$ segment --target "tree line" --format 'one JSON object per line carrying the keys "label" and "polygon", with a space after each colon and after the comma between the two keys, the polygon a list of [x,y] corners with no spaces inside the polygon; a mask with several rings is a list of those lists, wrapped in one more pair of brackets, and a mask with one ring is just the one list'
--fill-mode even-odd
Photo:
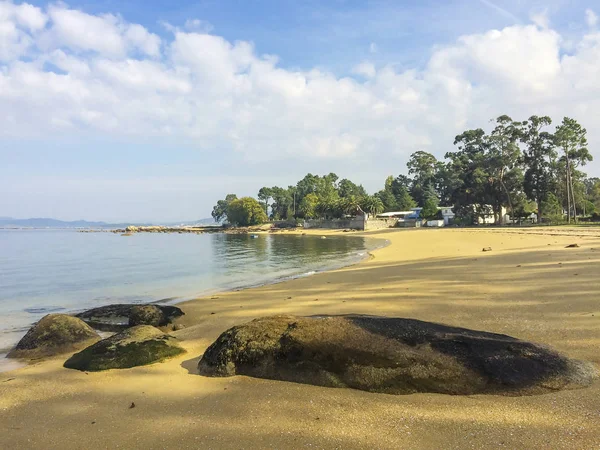
{"label": "tree line", "polygon": [[600,212],[600,179],[587,177],[581,168],[593,159],[587,147],[586,130],[576,120],[566,117],[552,130],[552,119],[547,116],[532,116],[524,121],[516,121],[504,114],[493,121],[493,130],[487,134],[482,128],[467,130],[454,139],[455,150],[446,153],[444,161],[427,152],[417,151],[409,157],[406,174],[387,177],[381,190],[370,196],[362,185],[331,173],[323,176],[308,174],[294,185],[284,188],[277,186],[260,188],[256,199],[248,197],[238,199],[233,193],[217,203],[212,212],[213,219],[243,226],[263,223],[269,220],[313,219],[318,218],[328,219],[367,213],[373,215],[393,211],[407,211],[418,206],[422,207],[421,215],[428,220],[439,216],[439,205],[452,207],[458,221],[467,224],[476,223],[479,218],[493,215],[495,223],[500,224],[504,221],[503,209],[507,210],[510,217],[516,220],[536,214],[539,222],[543,219],[554,222],[565,220],[570,222],[580,216],[589,216]]}

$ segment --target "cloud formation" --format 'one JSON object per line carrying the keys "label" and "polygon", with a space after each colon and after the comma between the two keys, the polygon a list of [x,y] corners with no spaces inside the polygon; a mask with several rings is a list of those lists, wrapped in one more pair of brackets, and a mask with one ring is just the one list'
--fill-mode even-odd
{"label": "cloud formation", "polygon": [[[425,67],[398,70],[392,60],[387,64],[359,61],[352,71],[357,77],[340,76],[322,69],[286,70],[274,55],[261,54],[250,41],[231,42],[211,32],[210,25],[192,18],[180,27],[169,25],[170,37],[162,38],[139,25],[113,14],[93,15],[57,3],[43,8],[0,1],[0,133],[0,137],[38,137],[46,139],[72,132],[132,137],[155,136],[193,141],[199,151],[219,149],[237,150],[243,157],[270,160],[301,154],[309,158],[347,158],[395,154],[407,155],[416,150],[429,150],[440,156],[451,147],[453,136],[466,127],[484,126],[489,119],[505,112],[521,120],[532,114],[552,114],[557,121],[564,115],[573,115],[589,128],[591,144],[600,141],[600,83],[600,32],[596,31],[597,17],[591,9],[581,18],[590,26],[568,53],[564,48],[562,35],[539,17],[532,23],[460,37],[456,42],[433,49]],[[496,8],[494,3],[482,0],[486,5]],[[378,49],[371,44],[372,54]]]}

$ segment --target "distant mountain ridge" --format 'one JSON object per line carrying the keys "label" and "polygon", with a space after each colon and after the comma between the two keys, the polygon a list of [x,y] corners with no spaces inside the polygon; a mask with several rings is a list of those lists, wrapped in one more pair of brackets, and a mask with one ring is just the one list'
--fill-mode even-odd
{"label": "distant mountain ridge", "polygon": [[0,217],[0,228],[123,228],[132,225],[140,226],[161,225],[177,226],[192,225],[199,225],[214,224],[213,218],[207,219],[202,219],[195,221],[171,223],[138,223],[134,222],[120,223],[109,223],[101,221],[88,221],[84,220],[70,221],[65,221],[49,218],[38,218],[18,219],[7,217]]}

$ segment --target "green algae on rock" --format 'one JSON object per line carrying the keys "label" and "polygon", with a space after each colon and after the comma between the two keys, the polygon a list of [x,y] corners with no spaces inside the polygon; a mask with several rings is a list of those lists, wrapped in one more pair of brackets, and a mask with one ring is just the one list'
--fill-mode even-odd
{"label": "green algae on rock", "polygon": [[154,305],[138,305],[131,308],[129,314],[129,326],[144,325],[159,326],[164,323],[168,323],[161,309]]}
{"label": "green algae on rock", "polygon": [[167,334],[152,326],[146,325],[140,325],[125,330],[93,345],[74,355],[64,363],[64,367],[85,371],[99,371],[103,370],[128,368],[156,363],[176,356],[186,352],[180,347],[176,338]]}
{"label": "green algae on rock", "polygon": [[63,314],[49,314],[36,323],[19,342],[15,348],[8,355],[9,358],[25,358],[29,359],[47,357],[79,350],[88,346],[101,339],[99,335],[88,325],[80,319],[75,317]]}
{"label": "green algae on rock", "polygon": [[391,394],[407,394],[421,392],[467,395],[479,393],[513,395],[540,394],[557,390],[587,386],[599,374],[592,364],[569,359],[547,348],[508,336],[410,319],[363,316],[304,317],[280,316],[259,319],[227,330],[204,353],[198,367],[201,374],[211,376],[245,375],[331,387],[344,387]]}

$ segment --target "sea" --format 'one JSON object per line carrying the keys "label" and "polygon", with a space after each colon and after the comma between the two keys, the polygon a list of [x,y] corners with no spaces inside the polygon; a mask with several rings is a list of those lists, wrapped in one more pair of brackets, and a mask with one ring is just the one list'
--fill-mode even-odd
{"label": "sea", "polygon": [[223,234],[140,233],[124,237],[117,233],[46,229],[40,230],[0,229],[0,371],[13,369],[16,363],[4,357],[34,323],[48,313],[73,313],[113,303],[140,303],[155,302],[171,304],[213,293],[267,284],[343,267],[358,262],[371,250],[386,245],[384,241],[355,236],[328,236],[324,239],[318,236],[273,234],[249,235]]}

